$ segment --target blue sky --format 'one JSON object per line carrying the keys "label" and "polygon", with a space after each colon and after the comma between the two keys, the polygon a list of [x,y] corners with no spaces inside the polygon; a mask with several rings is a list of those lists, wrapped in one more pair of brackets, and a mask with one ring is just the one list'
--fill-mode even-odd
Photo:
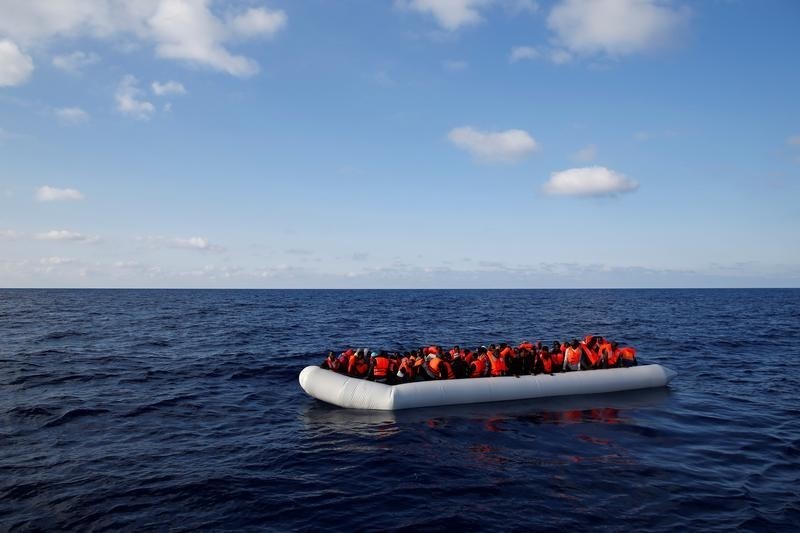
{"label": "blue sky", "polygon": [[800,285],[800,32],[800,4],[792,1],[526,0],[281,1],[123,0],[0,0],[0,287],[732,287]]}

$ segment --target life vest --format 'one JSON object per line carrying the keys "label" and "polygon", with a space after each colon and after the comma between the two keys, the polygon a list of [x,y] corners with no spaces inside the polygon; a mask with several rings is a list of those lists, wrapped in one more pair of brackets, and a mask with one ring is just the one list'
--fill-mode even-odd
{"label": "life vest", "polygon": [[528,342],[522,342],[524,343],[520,343],[519,347],[520,349],[533,350],[534,345],[532,343]]}
{"label": "life vest", "polygon": [[427,362],[428,369],[433,376],[438,379],[440,376],[440,368],[443,361],[440,357],[434,356],[434,358]]}
{"label": "life vest", "polygon": [[501,358],[502,357],[506,357],[512,354],[514,352],[513,351],[510,346],[509,348],[507,345],[507,347],[503,349],[500,353]]}
{"label": "life vest", "polygon": [[477,358],[470,365],[471,372],[469,377],[473,378],[477,377],[481,377],[484,375],[486,367],[485,360],[481,358]]}
{"label": "life vest", "polygon": [[579,365],[581,357],[580,355],[581,353],[580,348],[572,348],[571,346],[566,349],[565,355],[566,363],[571,366]]}
{"label": "life vest", "polygon": [[599,358],[599,354],[590,349],[588,345],[584,344],[581,344],[580,347],[586,355],[590,362],[593,367],[598,364]]}
{"label": "life vest", "polygon": [[490,353],[488,355],[490,363],[492,376],[501,376],[505,375],[508,369],[506,364],[503,358],[499,356],[495,356]]}
{"label": "life vest", "polygon": [[[410,380],[415,377],[415,367],[413,366],[413,362],[406,357],[404,357],[401,362],[397,373],[398,377],[407,378]],[[398,375],[402,373],[402,376]]]}
{"label": "life vest", "polygon": [[563,367],[565,357],[563,352],[551,352],[550,357],[553,365],[559,368]]}
{"label": "life vest", "polygon": [[363,359],[359,359],[354,355],[350,357],[348,368],[348,375],[359,377],[364,377],[367,373],[369,368],[369,364]]}
{"label": "life vest", "polygon": [[337,372],[339,371],[341,366],[339,361],[338,358],[327,358],[326,360],[327,368],[332,371]]}
{"label": "life vest", "polygon": [[390,362],[388,358],[383,356],[378,356],[374,358],[373,369],[373,378],[384,378],[388,375],[390,368]]}
{"label": "life vest", "polygon": [[617,352],[618,356],[625,360],[634,361],[636,358],[636,352],[635,348],[629,347],[618,348]]}
{"label": "life vest", "polygon": [[444,366],[446,377],[446,379],[456,379],[456,376],[451,364],[448,362],[444,360],[442,360],[442,365]]}
{"label": "life vest", "polygon": [[549,353],[547,354],[541,354],[540,358],[542,362],[544,372],[550,374],[553,370],[553,362],[551,358]]}
{"label": "life vest", "polygon": [[618,354],[615,355],[610,343],[602,343],[599,348],[599,354],[601,358],[605,359],[607,366],[615,366],[618,358]]}
{"label": "life vest", "polygon": [[424,350],[426,354],[438,355],[439,353],[438,348],[435,346],[429,346]]}

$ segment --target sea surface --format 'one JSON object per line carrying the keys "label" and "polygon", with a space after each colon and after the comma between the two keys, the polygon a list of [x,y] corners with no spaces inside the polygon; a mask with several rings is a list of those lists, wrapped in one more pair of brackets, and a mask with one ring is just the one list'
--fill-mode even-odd
{"label": "sea surface", "polygon": [[[341,530],[608,530],[798,531],[800,520],[800,290],[768,290],[96,290],[0,290],[0,530]],[[637,347],[643,363],[660,363],[680,372],[669,388],[615,394],[380,413],[347,411],[305,396],[296,379],[303,366],[320,363],[328,349],[342,350],[348,346],[399,349],[433,343],[468,346],[504,341],[565,339],[596,333]]]}

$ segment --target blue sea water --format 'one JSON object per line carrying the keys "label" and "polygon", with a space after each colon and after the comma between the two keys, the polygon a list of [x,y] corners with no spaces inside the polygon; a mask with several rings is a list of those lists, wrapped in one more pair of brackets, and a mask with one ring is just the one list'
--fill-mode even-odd
{"label": "blue sea water", "polygon": [[[374,529],[611,530],[797,531],[800,517],[800,290],[475,290],[409,291],[0,290],[0,530],[105,530]],[[381,413],[347,411],[323,404],[303,394],[296,379],[303,366],[321,362],[326,350],[355,346],[401,348],[433,343],[473,346],[494,341],[566,339],[594,332],[636,346],[643,361],[661,363],[680,372],[669,388],[616,394]]]}

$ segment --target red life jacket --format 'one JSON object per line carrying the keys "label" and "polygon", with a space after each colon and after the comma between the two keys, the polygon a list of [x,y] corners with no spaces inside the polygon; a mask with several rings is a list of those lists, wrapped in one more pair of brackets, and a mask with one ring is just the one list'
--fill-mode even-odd
{"label": "red life jacket", "polygon": [[378,378],[382,378],[386,377],[389,371],[390,363],[389,358],[382,356],[378,356],[374,358],[373,371],[373,377]]}
{"label": "red life jacket", "polygon": [[600,357],[605,359],[606,363],[610,366],[614,366],[617,362],[617,358],[615,357],[610,343],[602,343],[599,348],[599,353]]}
{"label": "red life jacket", "polygon": [[506,357],[513,353],[513,351],[510,346],[509,348],[507,345],[507,347],[503,349],[500,353],[501,358],[502,357]]}
{"label": "red life jacket", "polygon": [[520,343],[519,348],[521,349],[525,349],[530,351],[533,350],[534,345],[532,343],[528,342],[522,342],[524,343]]}
{"label": "red life jacket", "polygon": [[555,366],[559,368],[563,367],[564,361],[564,357],[565,357],[563,353],[559,351],[560,352],[554,352],[550,353],[550,355],[552,362]]}

